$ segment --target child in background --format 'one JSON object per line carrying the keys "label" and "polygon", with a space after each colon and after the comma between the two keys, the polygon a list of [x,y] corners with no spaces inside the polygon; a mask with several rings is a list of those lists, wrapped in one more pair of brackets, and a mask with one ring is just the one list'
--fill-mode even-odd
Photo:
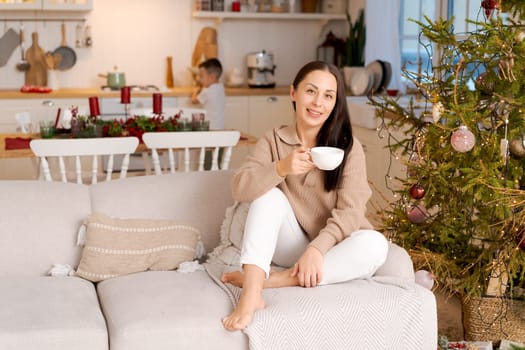
{"label": "child in background", "polygon": [[219,60],[214,58],[205,61],[199,64],[199,77],[201,87],[195,90],[192,95],[192,103],[197,104],[202,104],[206,111],[207,118],[210,122],[210,129],[225,129],[225,96],[224,85],[219,81],[222,74],[222,66]]}

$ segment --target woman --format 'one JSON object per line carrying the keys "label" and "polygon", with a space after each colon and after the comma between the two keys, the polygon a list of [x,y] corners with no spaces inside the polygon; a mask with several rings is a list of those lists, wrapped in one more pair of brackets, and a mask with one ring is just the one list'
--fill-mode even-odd
{"label": "woman", "polygon": [[[241,256],[242,272],[238,271],[224,274],[221,281],[243,287],[238,305],[232,313],[223,319],[223,325],[228,330],[240,330],[249,325],[256,310],[264,308],[262,293],[263,288],[294,286],[310,287],[369,277],[384,263],[389,245],[383,235],[373,229],[365,216],[366,204],[372,194],[367,181],[365,158],[361,144],[353,138],[346,101],[344,79],[336,66],[314,60],[300,69],[290,88],[290,94],[296,117],[295,124],[272,130],[259,140],[252,153],[234,175],[232,183],[233,196],[239,202],[251,202],[246,222]],[[330,172],[317,169],[311,160],[309,150],[315,146],[330,146],[344,149],[345,156],[340,166]],[[271,261],[287,270],[270,271]]]}

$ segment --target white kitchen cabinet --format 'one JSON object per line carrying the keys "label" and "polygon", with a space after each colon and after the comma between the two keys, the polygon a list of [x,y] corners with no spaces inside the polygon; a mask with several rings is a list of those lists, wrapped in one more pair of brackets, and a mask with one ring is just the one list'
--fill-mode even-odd
{"label": "white kitchen cabinet", "polygon": [[[227,96],[225,100],[225,129],[235,129],[249,134],[249,107],[248,98],[243,96]],[[230,168],[234,169],[239,167],[249,153],[252,146],[243,146],[233,148],[232,157],[230,163]]]}
{"label": "white kitchen cabinet", "polygon": [[[391,202],[395,199],[392,191],[395,187],[396,183],[393,179],[398,178],[404,178],[406,175],[406,168],[403,164],[403,161],[397,156],[391,156],[388,146],[388,133],[385,131],[378,131],[353,125],[352,129],[354,137],[358,139],[363,146],[365,152],[368,181],[373,193],[367,207],[367,216],[374,226],[381,222],[380,212],[388,207]],[[396,137],[399,138],[403,136],[402,131],[395,132]]]}
{"label": "white kitchen cabinet", "polygon": [[225,100],[225,127],[228,129],[236,129],[248,133],[249,131],[249,105],[248,98],[241,96],[227,96]]}
{"label": "white kitchen cabinet", "polygon": [[30,113],[32,126],[34,132],[38,132],[38,125],[40,120],[49,120],[54,121],[56,117],[59,107],[61,110],[61,116],[63,116],[65,111],[73,106],[77,106],[79,115],[87,115],[89,112],[89,103],[88,99],[54,98],[38,97],[40,98],[16,99],[10,99],[2,100],[2,107],[0,117],[0,133],[11,133],[16,132],[17,124],[15,117],[16,113],[25,112]]}
{"label": "white kitchen cabinet", "polygon": [[293,106],[291,101],[289,95],[265,95],[261,96],[248,96],[249,106],[249,133],[259,138],[263,136],[265,132],[276,127],[290,124],[294,122],[294,115]]}
{"label": "white kitchen cabinet", "polygon": [[87,11],[92,10],[93,6],[93,0],[42,0],[42,10],[69,11]]}
{"label": "white kitchen cabinet", "polygon": [[93,4],[93,0],[20,0],[0,0],[0,10],[21,10],[66,11],[87,11],[92,10]]}

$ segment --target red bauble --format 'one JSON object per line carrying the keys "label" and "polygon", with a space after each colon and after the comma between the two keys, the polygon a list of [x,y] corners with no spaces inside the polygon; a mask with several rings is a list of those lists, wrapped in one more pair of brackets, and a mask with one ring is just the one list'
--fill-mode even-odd
{"label": "red bauble", "polygon": [[498,0],[483,0],[481,3],[481,7],[485,10],[485,14],[488,19],[492,14],[493,10],[498,8]]}
{"label": "red bauble", "polygon": [[410,195],[413,199],[420,199],[424,197],[425,193],[425,189],[422,185],[418,184],[413,184],[415,185],[412,185],[409,191]]}

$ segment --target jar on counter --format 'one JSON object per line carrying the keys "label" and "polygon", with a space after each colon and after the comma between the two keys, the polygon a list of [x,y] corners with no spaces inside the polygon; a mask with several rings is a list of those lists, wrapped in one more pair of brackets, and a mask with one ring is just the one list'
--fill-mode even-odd
{"label": "jar on counter", "polygon": [[212,11],[224,11],[224,0],[212,0]]}
{"label": "jar on counter", "polygon": [[211,11],[211,0],[195,0],[195,9],[198,11]]}
{"label": "jar on counter", "polygon": [[284,12],[288,12],[288,7],[287,0],[273,0],[272,3],[271,12],[278,13]]}
{"label": "jar on counter", "polygon": [[258,3],[258,12],[271,12],[272,8],[272,4],[273,0],[259,0]]}

